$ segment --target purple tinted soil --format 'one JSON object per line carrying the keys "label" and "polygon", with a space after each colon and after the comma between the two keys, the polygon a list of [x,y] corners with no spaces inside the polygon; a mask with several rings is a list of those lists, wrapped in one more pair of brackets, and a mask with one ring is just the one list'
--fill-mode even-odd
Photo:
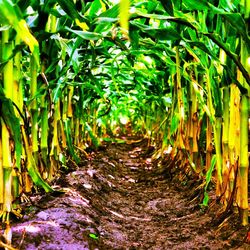
{"label": "purple tinted soil", "polygon": [[25,215],[22,220],[12,224],[13,234],[13,246],[19,249],[35,250],[72,250],[97,249],[101,250],[124,249],[151,249],[155,250],[182,249],[250,249],[250,245],[244,242],[247,229],[240,226],[238,220],[234,215],[214,226],[212,218],[216,216],[216,208],[212,209],[207,213],[201,210],[196,199],[190,201],[190,192],[195,189],[190,186],[183,188],[181,183],[172,182],[163,171],[159,171],[158,163],[151,160],[152,150],[148,148],[145,139],[137,142],[130,141],[126,144],[109,144],[103,149],[93,153],[90,160],[84,160],[68,174],[64,174],[56,181],[57,187],[63,189],[64,193],[46,194],[38,194],[31,197],[31,201],[24,204]]}

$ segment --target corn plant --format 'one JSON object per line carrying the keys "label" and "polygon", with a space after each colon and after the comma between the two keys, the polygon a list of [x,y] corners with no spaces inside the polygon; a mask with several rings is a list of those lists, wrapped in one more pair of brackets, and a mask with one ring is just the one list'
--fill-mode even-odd
{"label": "corn plant", "polygon": [[[1,0],[0,5],[0,99],[1,103],[0,122],[0,192],[1,216],[7,224],[5,235],[9,235],[9,214],[13,211],[17,216],[18,199],[23,192],[28,193],[32,191],[32,187],[40,187],[48,192],[53,190],[48,184],[58,173],[61,158],[67,156],[78,164],[81,152],[87,157],[86,146],[97,148],[104,138],[126,132],[126,124],[132,124],[134,134],[146,134],[150,143],[155,144],[157,149],[154,157],[166,157],[164,153],[170,144],[173,148],[170,160],[181,162],[179,167],[186,173],[203,181],[204,193],[203,205],[208,206],[208,190],[214,175],[216,196],[220,201],[225,212],[233,206],[238,207],[243,226],[248,223],[248,157],[249,87],[250,83],[249,70],[249,4],[247,0],[229,1],[196,1],[192,0],[174,1],[152,0],[145,2],[138,0],[122,0],[117,5],[108,0],[95,0],[90,2],[67,0],[25,1]],[[122,131],[117,132],[118,126]]]}

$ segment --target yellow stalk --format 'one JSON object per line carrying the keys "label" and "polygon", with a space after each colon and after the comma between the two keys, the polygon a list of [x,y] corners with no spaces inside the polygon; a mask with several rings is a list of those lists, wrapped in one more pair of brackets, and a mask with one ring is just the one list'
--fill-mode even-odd
{"label": "yellow stalk", "polygon": [[69,86],[68,99],[68,103],[67,116],[70,118],[74,117],[73,116],[73,112],[72,101],[74,88],[73,86]]}
{"label": "yellow stalk", "polygon": [[60,128],[61,134],[60,136],[62,148],[64,148],[64,150],[67,146],[67,141],[65,132],[63,123],[65,123],[62,121],[65,121],[67,118],[65,120],[60,120]]}
{"label": "yellow stalk", "polygon": [[59,148],[58,133],[58,123],[60,119],[59,108],[60,110],[60,101],[58,100],[55,104],[54,110],[53,129],[53,137],[51,150],[50,155],[53,155],[54,150],[58,150],[59,152]]}
{"label": "yellow stalk", "polygon": [[[246,94],[242,94],[240,106],[240,147],[239,170],[239,174],[238,174],[240,186],[239,204],[240,208],[241,222],[244,226],[248,225],[249,206],[248,205],[248,170],[249,166],[248,145],[248,126],[250,99],[250,88],[242,74],[239,74],[239,80],[248,91]],[[241,62],[247,72],[250,72],[250,66],[248,61],[250,56],[250,54],[247,49],[247,47],[244,40],[242,38],[241,43]],[[250,16],[250,6],[249,1],[243,1],[245,5],[245,13],[244,17],[247,21]],[[247,23],[249,29],[249,22],[245,22]]]}
{"label": "yellow stalk", "polygon": [[[192,118],[193,139],[192,156],[193,159],[192,159],[197,168],[199,168],[200,167],[197,161],[198,161],[198,113],[197,109],[198,107],[196,94],[192,83],[191,88],[192,108],[190,115]],[[197,70],[195,68],[195,78],[198,80]]]}
{"label": "yellow stalk", "polygon": [[248,159],[248,114],[249,101],[247,95],[243,95],[242,97],[241,104],[241,109],[240,130],[240,135],[241,133],[240,140],[240,167],[239,171],[240,185],[240,209],[242,220],[242,224],[244,225],[248,225],[248,168],[249,164]]}
{"label": "yellow stalk", "polygon": [[208,116],[207,118],[207,122],[206,139],[206,167],[205,167],[207,172],[208,171],[211,165],[212,155],[213,148],[212,141],[212,125],[210,120]]}
{"label": "yellow stalk", "polygon": [[[8,213],[11,212],[12,208],[12,160],[11,153],[10,138],[10,134],[5,122],[1,118],[1,123],[2,133],[1,132],[2,139],[2,154],[3,176],[3,180],[4,184],[3,191],[3,212],[8,214],[7,216],[2,219],[8,223],[9,218]],[[9,59],[12,53],[12,42],[8,42],[9,36],[9,30],[5,30],[7,31],[2,32],[2,57],[3,61],[8,61],[8,63],[4,66],[3,71],[3,79],[4,91],[7,98],[13,99],[13,59]]]}
{"label": "yellow stalk", "polygon": [[176,46],[176,82],[177,94],[178,108],[178,112],[180,117],[178,133],[177,138],[177,148],[181,149],[185,149],[183,138],[183,134],[184,116],[184,108],[182,91],[181,84],[181,78],[180,61],[179,46]]}
{"label": "yellow stalk", "polygon": [[9,140],[10,138],[9,132],[3,120],[4,119],[1,119],[2,129],[2,146],[3,164],[4,184],[4,194],[3,211],[7,212],[11,212],[12,198],[12,177],[11,175],[12,171],[12,167],[11,152]]}
{"label": "yellow stalk", "polygon": [[[31,94],[31,98],[34,98],[31,103],[30,106],[32,122],[31,132],[32,140],[32,146],[33,154],[37,154],[38,150],[38,110],[37,101],[35,97],[37,93],[37,67],[36,62],[34,56],[31,56],[30,59],[30,84]],[[35,158],[37,164],[37,159],[35,156]]]}
{"label": "yellow stalk", "polygon": [[[208,171],[211,165],[212,155],[213,148],[212,139],[212,133],[213,127],[211,119],[208,116],[207,118],[207,122],[206,139],[206,170]],[[212,103],[211,87],[209,70],[208,68],[206,73],[207,81],[207,105],[212,116],[214,115],[214,109]],[[217,196],[219,196],[219,192],[217,190]],[[218,187],[215,189],[218,190]]]}
{"label": "yellow stalk", "polygon": [[4,187],[3,176],[3,161],[2,146],[2,140],[0,136],[0,210],[2,210],[2,206],[4,199],[4,195],[3,191]]}
{"label": "yellow stalk", "polygon": [[229,167],[230,169],[229,160],[229,112],[229,104],[230,102],[229,87],[225,87],[224,89],[223,96],[223,128],[222,139],[223,153],[222,151],[223,157],[222,169],[223,175],[223,187],[225,191],[226,189],[224,203],[225,207],[227,204],[227,202],[230,196],[229,177]]}
{"label": "yellow stalk", "polygon": [[[58,157],[61,151],[59,143],[59,135],[60,131],[58,129],[60,125],[60,121],[61,117],[60,112],[60,100],[57,100],[54,107],[53,122],[52,127],[53,125],[53,135],[51,149],[50,154],[50,158],[51,164],[50,166],[48,179],[51,180],[52,180],[57,170],[57,161],[59,157]],[[63,128],[60,130],[63,131]]]}
{"label": "yellow stalk", "polygon": [[75,118],[75,123],[74,121],[75,127],[75,132],[74,139],[74,143],[77,147],[81,146],[79,145],[80,139],[80,120],[77,116],[77,118]]}

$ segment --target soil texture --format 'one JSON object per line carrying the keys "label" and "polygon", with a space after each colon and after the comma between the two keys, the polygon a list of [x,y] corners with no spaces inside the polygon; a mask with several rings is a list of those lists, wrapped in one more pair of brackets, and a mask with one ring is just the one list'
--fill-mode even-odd
{"label": "soil texture", "polygon": [[250,249],[250,245],[247,242],[247,229],[240,226],[237,218],[232,215],[221,223],[215,226],[213,219],[216,213],[216,209],[211,210],[206,213],[201,210],[197,200],[190,200],[191,187],[182,188],[182,183],[173,182],[164,171],[159,171],[159,166],[151,157],[154,148],[149,146],[146,139],[127,137],[123,143],[108,143],[98,150],[91,152],[88,160],[83,159],[78,166],[69,162],[69,168],[55,183],[55,189],[64,191],[46,194],[42,193],[31,196],[30,200],[23,204],[25,213],[21,221],[12,223],[13,247],[22,250],[76,250],[93,249],[106,250],[119,249],[123,250],[144,249],[160,250],[189,249]]}

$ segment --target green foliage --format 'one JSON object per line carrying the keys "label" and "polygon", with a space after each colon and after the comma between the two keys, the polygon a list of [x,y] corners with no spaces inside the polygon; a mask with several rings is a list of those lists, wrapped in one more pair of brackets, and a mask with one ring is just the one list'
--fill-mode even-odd
{"label": "green foliage", "polygon": [[12,137],[13,137],[15,143],[16,161],[16,165],[20,171],[21,165],[22,143],[21,135],[20,122],[18,118],[16,117],[13,104],[11,100],[5,96],[4,92],[0,84],[0,116],[3,120],[7,127],[10,131]]}
{"label": "green foliage", "polygon": [[204,206],[208,206],[209,198],[207,191],[209,185],[212,179],[212,174],[215,167],[216,161],[216,155],[214,155],[211,162],[211,165],[206,174],[206,180],[204,190],[204,196],[202,205]]}
{"label": "green foliage", "polygon": [[96,234],[92,233],[91,234],[90,232],[89,237],[95,240],[98,240],[99,238]]}
{"label": "green foliage", "polygon": [[16,31],[18,35],[29,47],[35,58],[37,65],[40,65],[39,56],[39,45],[37,41],[33,35],[30,32],[26,22],[25,21],[22,16],[21,11],[17,5],[13,5],[12,1],[8,0],[1,0],[0,3],[0,8],[1,12],[0,19],[0,23],[4,25],[9,25],[13,27]]}
{"label": "green foliage", "polygon": [[64,121],[64,125],[66,137],[67,143],[67,145],[69,149],[70,154],[73,158],[76,163],[78,164],[80,161],[79,157],[76,155],[72,141],[72,138],[70,125],[70,121],[71,120],[67,119],[65,120]]}

